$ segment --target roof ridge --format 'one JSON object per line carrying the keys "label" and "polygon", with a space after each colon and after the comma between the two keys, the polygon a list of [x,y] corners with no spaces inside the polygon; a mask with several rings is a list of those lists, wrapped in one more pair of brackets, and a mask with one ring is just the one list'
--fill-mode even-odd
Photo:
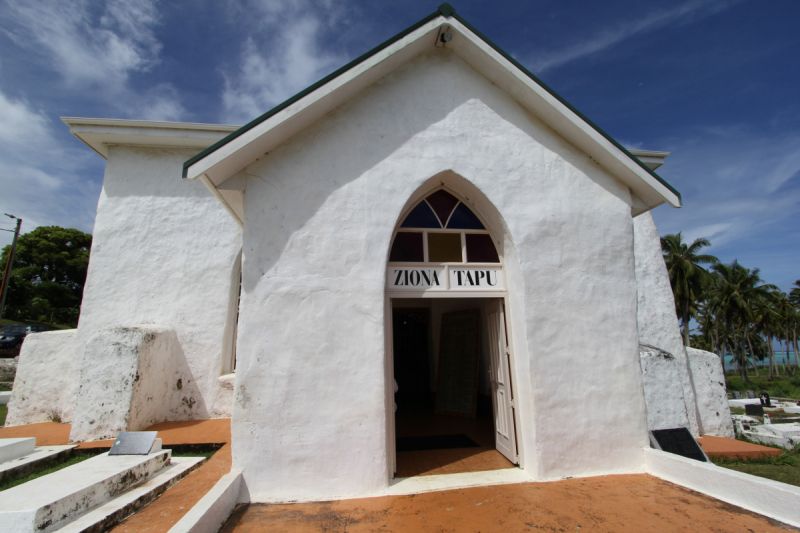
{"label": "roof ridge", "polygon": [[186,161],[183,165],[183,178],[187,177],[189,167],[268,119],[274,115],[348,71],[367,59],[398,41],[422,26],[438,17],[453,18],[457,21],[558,101],[585,123],[618,149],[638,166],[677,196],[678,200],[682,205],[682,199],[679,192],[618,142],[536,76],[458,14],[453,6],[444,1],[436,11],[338,69],[302,91],[296,94]]}

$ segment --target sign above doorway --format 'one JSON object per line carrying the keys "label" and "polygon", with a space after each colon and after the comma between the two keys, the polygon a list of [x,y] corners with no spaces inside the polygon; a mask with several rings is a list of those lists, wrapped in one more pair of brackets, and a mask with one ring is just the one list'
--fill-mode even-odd
{"label": "sign above doorway", "polygon": [[468,291],[473,292],[506,290],[501,266],[469,266],[455,265],[433,266],[412,266],[388,266],[387,271],[387,291],[434,291],[438,292],[455,291]]}

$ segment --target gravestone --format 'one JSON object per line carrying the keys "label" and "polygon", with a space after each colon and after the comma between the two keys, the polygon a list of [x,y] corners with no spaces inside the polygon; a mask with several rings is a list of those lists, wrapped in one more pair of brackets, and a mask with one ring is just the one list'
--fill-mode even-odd
{"label": "gravestone", "polygon": [[771,403],[770,396],[766,391],[762,391],[759,395],[759,398],[762,406],[771,407],[772,407]]}
{"label": "gravestone", "polygon": [[686,427],[654,430],[650,431],[651,439],[651,445],[657,449],[670,453],[703,462],[709,461],[702,449]]}
{"label": "gravestone", "polygon": [[764,412],[763,405],[747,404],[745,408],[746,415],[751,416],[764,416]]}
{"label": "gravestone", "polygon": [[108,455],[146,455],[150,453],[155,442],[157,433],[156,431],[145,431],[141,432],[120,432]]}
{"label": "gravestone", "polygon": [[733,398],[736,399],[742,399],[742,395],[741,392],[736,391],[734,392],[733,393]]}
{"label": "gravestone", "polygon": [[749,399],[753,399],[756,397],[754,392],[752,390],[748,390],[747,392],[746,390],[746,398]]}

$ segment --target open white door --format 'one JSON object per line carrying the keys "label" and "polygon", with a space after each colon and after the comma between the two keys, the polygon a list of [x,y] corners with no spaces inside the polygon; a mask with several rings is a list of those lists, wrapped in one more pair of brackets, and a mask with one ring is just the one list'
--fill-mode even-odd
{"label": "open white door", "polygon": [[506,336],[506,328],[503,304],[501,300],[495,300],[487,305],[487,320],[489,340],[490,364],[490,374],[495,421],[496,448],[500,452],[514,464],[518,464],[513,407],[513,402],[510,376],[509,351]]}

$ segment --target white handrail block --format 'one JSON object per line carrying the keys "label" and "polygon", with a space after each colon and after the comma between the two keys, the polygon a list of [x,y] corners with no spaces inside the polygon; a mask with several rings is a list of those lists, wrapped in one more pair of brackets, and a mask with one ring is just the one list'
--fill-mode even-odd
{"label": "white handrail block", "polygon": [[223,476],[207,494],[185,515],[170,529],[168,533],[216,533],[231,513],[237,502],[241,486],[242,476],[240,471],[234,471]]}
{"label": "white handrail block", "polygon": [[716,466],[712,463],[705,463],[646,447],[644,451],[646,472],[664,480],[696,491],[737,506],[796,527],[800,527],[800,487],[794,486]]}

